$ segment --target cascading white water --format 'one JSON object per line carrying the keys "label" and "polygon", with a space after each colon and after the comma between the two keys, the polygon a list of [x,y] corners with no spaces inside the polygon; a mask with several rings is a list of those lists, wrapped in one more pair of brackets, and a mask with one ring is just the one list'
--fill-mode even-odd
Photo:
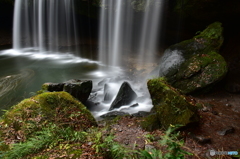
{"label": "cascading white water", "polygon": [[[110,91],[105,90],[104,85],[95,84],[93,93],[98,96],[91,101],[100,105],[92,112],[96,118],[103,114],[109,112],[109,108],[123,82],[128,82],[138,97],[126,105],[123,105],[119,108],[113,110],[121,111],[125,111],[129,113],[135,113],[139,111],[149,111],[152,106],[151,100],[146,87],[146,82],[144,83],[140,80],[137,81],[129,77],[128,79],[120,67],[110,67],[106,68],[104,64],[111,66],[123,66],[122,58],[129,59],[128,52],[134,53],[134,57],[138,60],[140,65],[144,63],[152,63],[155,58],[152,55],[156,54],[157,40],[159,35],[161,16],[162,0],[102,0],[99,34],[99,61],[103,63],[98,65],[100,70],[93,71],[86,74],[86,77],[92,77],[96,78],[96,82],[103,80],[99,78],[109,78],[105,85],[108,86]],[[14,48],[3,52],[5,54],[10,54],[21,56],[23,52],[28,56],[46,59],[51,58],[52,63],[71,64],[85,62],[87,61],[75,56],[69,56],[69,54],[61,54],[61,57],[51,53],[61,52],[58,47],[78,44],[76,36],[78,36],[75,23],[74,4],[74,0],[15,0],[14,27]],[[110,101],[104,101],[104,91],[111,94]],[[83,78],[85,75],[77,76],[78,73],[74,72],[73,78]],[[40,52],[45,54],[36,54],[34,52]],[[70,71],[66,71],[59,74],[64,74]]]}
{"label": "cascading white water", "polygon": [[[161,13],[163,4],[163,0],[146,0],[139,2],[135,1],[119,0],[103,0],[101,10],[100,16],[99,41],[99,60],[108,65],[114,66],[118,66],[122,65],[121,60],[123,54],[125,50],[124,49],[134,50],[138,54],[137,59],[143,63],[150,63],[155,59],[152,55],[156,54],[157,43],[157,39],[159,36],[160,25],[161,17]],[[137,8],[141,8],[141,12],[137,12]]]}
{"label": "cascading white water", "polygon": [[[123,59],[130,59],[130,54],[134,55],[134,59],[139,63],[136,65],[142,65],[156,62],[157,43],[159,36],[162,9],[164,0],[143,0],[139,1],[131,0],[102,0],[101,3],[100,22],[99,33],[99,61],[109,66],[115,66],[119,67],[127,65],[123,61]],[[122,74],[119,73],[120,80],[113,80],[114,76],[105,84],[104,91],[100,89],[98,97],[93,100],[94,103],[100,103],[101,111],[97,110],[92,112],[97,116],[102,115],[108,111],[111,104],[116,97],[118,91],[122,83],[127,81],[136,93],[138,98],[132,101],[131,104],[124,105],[117,109],[112,110],[115,111],[121,111],[129,113],[135,113],[139,111],[148,111],[151,109],[152,105],[151,99],[147,89],[145,80],[130,80]],[[112,96],[111,101],[105,101],[104,97],[105,87],[108,88]],[[139,106],[132,107],[135,104]]]}
{"label": "cascading white water", "polygon": [[77,38],[77,33],[74,9],[74,1],[72,0],[21,0],[17,0],[15,3],[14,19],[13,40],[13,48],[16,50],[31,48],[40,52],[50,51],[51,52],[58,52],[60,46],[66,46],[75,45],[78,43]]}
{"label": "cascading white water", "polygon": [[145,62],[149,63],[153,62],[155,57],[153,56],[149,56],[149,54],[156,54],[157,50],[157,39],[160,32],[159,32],[161,28],[160,27],[161,14],[163,3],[162,5],[162,0],[153,1],[151,0],[147,0],[145,6],[146,6],[144,15],[141,26],[142,26],[140,33],[140,42],[138,48],[138,58],[142,64]]}

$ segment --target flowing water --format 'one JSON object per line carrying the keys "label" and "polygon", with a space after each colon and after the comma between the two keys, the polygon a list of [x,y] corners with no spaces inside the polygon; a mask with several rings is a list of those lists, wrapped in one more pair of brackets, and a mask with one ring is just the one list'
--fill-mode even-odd
{"label": "flowing water", "polygon": [[129,55],[124,55],[127,49],[132,50],[137,54],[137,58],[140,62],[139,64],[149,63],[154,62],[155,57],[152,55],[156,54],[158,45],[157,42],[159,37],[159,33],[161,21],[161,13],[163,5],[164,5],[163,0],[154,0],[132,1],[116,0],[115,1],[109,0],[103,0],[101,4],[102,6],[100,15],[100,19],[99,50],[99,61],[100,61],[108,65],[116,66],[120,66],[125,65],[121,61],[123,55],[125,59]]}
{"label": "flowing water", "polygon": [[[63,82],[72,79],[92,80],[94,84],[89,100],[98,106],[91,108],[91,111],[96,118],[103,114],[107,113],[112,102],[115,98],[122,83],[127,81],[136,93],[138,97],[129,104],[114,110],[135,113],[139,111],[149,111],[152,106],[151,100],[146,85],[145,77],[133,76],[134,72],[128,72],[124,60],[134,58],[136,65],[144,67],[145,64],[154,63],[156,59],[157,47],[156,43],[159,36],[161,18],[162,0],[147,0],[141,1],[117,0],[102,0],[100,15],[98,54],[98,61],[91,59],[91,55],[83,57],[82,54],[87,54],[88,50],[82,51],[81,46],[78,41],[79,37],[77,29],[81,24],[76,23],[74,7],[74,0],[19,0],[15,2],[13,38],[13,48],[0,51],[0,108],[5,109],[25,98],[35,94],[34,92],[38,91],[43,83],[48,82]],[[104,98],[106,91],[106,86],[111,95],[110,101],[105,101]],[[138,107],[131,107],[137,103]]]}
{"label": "flowing water", "polygon": [[27,48],[32,48],[42,53],[43,51],[59,52],[59,46],[67,46],[79,43],[76,36],[77,35],[76,20],[75,21],[74,1],[72,0],[21,0],[17,0],[15,3],[14,15],[13,42],[13,47],[15,50],[19,50]]}

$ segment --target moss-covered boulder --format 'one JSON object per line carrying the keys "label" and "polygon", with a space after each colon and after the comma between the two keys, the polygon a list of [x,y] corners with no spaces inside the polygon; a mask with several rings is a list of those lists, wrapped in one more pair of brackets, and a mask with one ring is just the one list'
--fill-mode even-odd
{"label": "moss-covered boulder", "polygon": [[166,129],[171,125],[178,125],[185,126],[191,123],[197,122],[199,119],[197,112],[197,107],[192,104],[178,91],[167,83],[164,78],[160,78],[156,79],[152,79],[148,81],[147,85],[152,99],[153,105],[153,107],[151,111],[152,113],[151,115],[146,117],[142,123],[143,127],[149,130],[152,130],[156,128],[162,127]]}
{"label": "moss-covered boulder", "polygon": [[227,71],[227,65],[223,57],[218,53],[221,46],[223,42],[223,38],[222,33],[223,29],[220,22],[215,22],[207,27],[207,28],[198,35],[189,40],[184,41],[169,47],[165,52],[160,62],[160,69],[159,76],[163,77],[164,76],[171,85],[179,89],[183,93],[188,94],[207,87],[211,86],[222,79],[226,75]]}
{"label": "moss-covered boulder", "polygon": [[60,127],[69,127],[75,130],[85,130],[97,124],[94,118],[84,105],[83,105],[69,94],[65,92],[47,92],[41,94],[22,101],[18,104],[14,106],[8,111],[4,114],[0,122],[1,140],[13,142],[23,141],[29,137],[37,131],[40,131],[49,124],[54,124]]}

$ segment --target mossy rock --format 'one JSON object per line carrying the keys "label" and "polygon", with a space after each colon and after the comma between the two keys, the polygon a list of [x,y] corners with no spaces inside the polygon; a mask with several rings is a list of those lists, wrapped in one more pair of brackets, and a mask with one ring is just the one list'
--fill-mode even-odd
{"label": "mossy rock", "polygon": [[171,50],[178,50],[182,52],[182,56],[186,59],[187,59],[193,55],[198,54],[204,53],[205,54],[209,52],[210,51],[214,51],[218,52],[224,40],[222,33],[223,33],[223,28],[221,23],[219,22],[215,22],[211,24],[206,28],[206,29],[199,33],[199,35],[194,36],[192,39],[186,40],[179,43],[173,45],[168,48]]}
{"label": "mossy rock", "polygon": [[147,126],[147,128],[151,128],[151,130],[158,127],[162,127],[166,129],[171,125],[180,125],[185,126],[192,123],[196,122],[200,119],[197,113],[197,107],[188,102],[184,95],[183,95],[176,89],[172,87],[166,82],[164,78],[158,78],[156,79],[152,79],[148,81],[147,85],[152,99],[153,105],[151,112],[155,114],[146,117],[145,119],[142,123],[142,126]]}
{"label": "mossy rock", "polygon": [[[165,52],[165,53],[160,64],[160,71],[159,76],[166,77],[168,83],[170,83],[173,87],[178,88],[181,92],[185,94],[189,94],[203,89],[207,89],[222,79],[226,75],[227,71],[227,65],[225,59],[218,53],[221,46],[223,42],[223,38],[222,33],[223,29],[220,22],[215,22],[207,27],[207,28],[198,35],[189,40],[184,41],[169,47]],[[178,61],[170,65],[163,61],[172,61]]]}
{"label": "mossy rock", "polygon": [[176,73],[176,74],[169,76],[167,73],[166,77],[168,77],[168,81],[174,87],[179,89],[182,93],[187,94],[195,92],[199,90],[204,90],[202,89],[208,90],[213,85],[219,81],[226,75],[227,71],[227,65],[223,57],[219,54],[215,52],[211,52],[207,54],[198,54],[192,57],[186,61],[179,67],[177,72]]}
{"label": "mossy rock", "polygon": [[10,140],[23,141],[33,133],[40,130],[49,124],[55,124],[61,127],[70,127],[76,130],[85,130],[93,126],[96,126],[97,124],[94,118],[91,113],[87,110],[85,106],[83,105],[69,94],[66,92],[47,92],[41,94],[22,101],[18,104],[14,106],[8,111],[4,114],[2,118],[0,123],[1,127],[0,126],[0,131],[3,135],[5,140],[9,139]]}

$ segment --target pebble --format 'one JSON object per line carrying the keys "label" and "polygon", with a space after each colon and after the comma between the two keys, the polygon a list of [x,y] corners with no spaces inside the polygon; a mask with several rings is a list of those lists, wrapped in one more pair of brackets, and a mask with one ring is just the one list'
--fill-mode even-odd
{"label": "pebble", "polygon": [[208,110],[208,108],[207,107],[203,107],[202,110],[203,112],[207,112]]}
{"label": "pebble", "polygon": [[145,145],[145,150],[149,150],[154,149],[156,148],[152,145]]}
{"label": "pebble", "polygon": [[191,134],[192,138],[200,144],[204,144],[209,143],[211,142],[211,138],[204,136],[200,135],[196,135],[192,134],[192,136]]}
{"label": "pebble", "polygon": [[227,103],[226,106],[229,107],[232,105]]}
{"label": "pebble", "polygon": [[125,145],[129,145],[129,140],[125,140],[124,143]]}
{"label": "pebble", "polygon": [[234,132],[234,128],[231,126],[229,126],[223,129],[224,130],[217,131],[217,134],[223,136]]}

